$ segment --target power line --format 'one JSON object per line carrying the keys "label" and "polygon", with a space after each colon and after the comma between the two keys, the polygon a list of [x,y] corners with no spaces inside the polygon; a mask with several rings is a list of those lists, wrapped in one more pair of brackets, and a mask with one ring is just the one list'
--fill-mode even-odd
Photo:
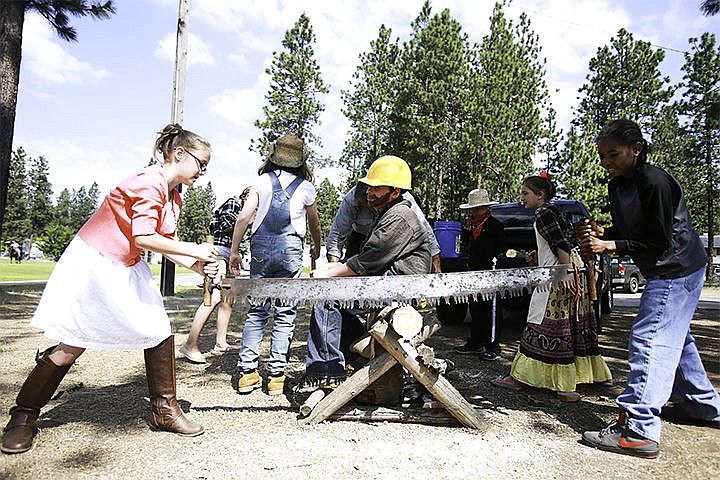
{"label": "power line", "polygon": [[[617,32],[612,32],[598,28],[562,18],[560,18],[527,8],[528,7],[519,6],[514,4],[510,4],[509,7],[518,9],[526,13],[530,13],[548,18],[560,22],[572,25],[586,29],[594,30],[598,32],[605,33],[609,35],[615,35]],[[688,53],[687,51],[661,45],[650,42],[649,43],[654,47],[667,51],[684,54]]]}

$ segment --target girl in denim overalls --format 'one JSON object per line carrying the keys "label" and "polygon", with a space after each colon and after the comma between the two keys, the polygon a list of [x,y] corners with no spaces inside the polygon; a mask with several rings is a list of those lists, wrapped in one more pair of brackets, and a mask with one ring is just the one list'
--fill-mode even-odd
{"label": "girl in denim overalls", "polygon": [[[321,238],[318,215],[315,203],[316,191],[312,183],[312,175],[306,164],[306,157],[302,142],[296,136],[289,134],[278,139],[265,162],[259,170],[260,177],[250,194],[236,222],[231,250],[230,267],[233,273],[238,274],[243,262],[237,253],[239,244],[257,207],[250,244],[251,250],[250,276],[254,278],[293,278],[302,275],[303,240],[305,236],[305,223],[307,218],[313,242],[311,253],[312,259],[318,258]],[[238,393],[248,393],[262,386],[262,380],[257,371],[260,346],[272,305],[268,301],[263,304],[251,305],[244,328],[238,365],[241,375],[238,384]],[[271,336],[270,356],[267,363],[268,379],[267,390],[269,395],[277,395],[283,392],[288,352],[293,333],[296,310],[295,306],[274,304],[274,321]]]}

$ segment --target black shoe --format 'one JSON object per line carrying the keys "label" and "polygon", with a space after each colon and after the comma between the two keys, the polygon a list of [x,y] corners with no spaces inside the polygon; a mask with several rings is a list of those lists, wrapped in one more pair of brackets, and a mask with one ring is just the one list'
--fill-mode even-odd
{"label": "black shoe", "polygon": [[657,457],[659,453],[659,443],[645,438],[627,428],[627,412],[621,412],[619,419],[600,431],[587,431],[582,434],[582,440],[585,444],[595,448],[607,451],[644,458],[652,459]]}
{"label": "black shoe", "polygon": [[291,388],[294,393],[310,393],[320,389],[331,390],[336,388],[345,381],[346,377],[319,377],[305,374],[292,384]]}
{"label": "black shoe", "polygon": [[468,343],[464,344],[464,345],[454,348],[454,352],[465,355],[470,354],[480,354],[484,351],[483,347],[479,346],[474,346]]}
{"label": "black shoe", "polygon": [[483,360],[488,361],[494,361],[500,358],[500,352],[495,350],[488,349],[484,349],[480,354],[480,358]]}
{"label": "black shoe", "polygon": [[659,416],[664,420],[671,421],[669,422],[688,425],[708,427],[719,429],[720,427],[720,421],[703,419],[691,414],[679,405],[674,404],[672,405],[667,405],[662,408]]}

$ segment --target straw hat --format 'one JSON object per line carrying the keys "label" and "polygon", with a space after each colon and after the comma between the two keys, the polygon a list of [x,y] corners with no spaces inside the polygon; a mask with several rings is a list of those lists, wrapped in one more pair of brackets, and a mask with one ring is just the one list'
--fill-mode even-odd
{"label": "straw hat", "polygon": [[467,203],[462,204],[458,207],[461,209],[470,209],[476,207],[482,206],[486,206],[498,204],[498,202],[490,200],[488,192],[484,189],[479,188],[473,190],[469,192],[468,197]]}
{"label": "straw hat", "polygon": [[305,162],[307,158],[303,143],[295,134],[285,134],[279,138],[271,148],[268,158],[274,164],[281,167],[296,168],[302,166]]}

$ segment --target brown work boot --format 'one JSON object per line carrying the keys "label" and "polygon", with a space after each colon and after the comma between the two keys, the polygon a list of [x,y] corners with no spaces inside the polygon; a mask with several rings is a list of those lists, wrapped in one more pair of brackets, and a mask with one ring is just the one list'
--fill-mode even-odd
{"label": "brown work boot", "polygon": [[186,418],[178,405],[176,397],[175,358],[174,343],[174,336],[171,335],[157,346],[144,350],[147,378],[150,396],[151,408],[151,425],[158,429],[175,433],[185,436],[196,436],[205,432],[203,426]]}
{"label": "brown work boot", "polygon": [[71,365],[57,366],[48,358],[49,353],[56,347],[53,346],[36,356],[36,365],[22,386],[16,400],[16,406],[10,410],[11,418],[4,430],[0,450],[5,453],[20,453],[30,450],[33,445],[33,440],[37,432],[36,421],[40,413],[40,409],[46,405],[54,393]]}

